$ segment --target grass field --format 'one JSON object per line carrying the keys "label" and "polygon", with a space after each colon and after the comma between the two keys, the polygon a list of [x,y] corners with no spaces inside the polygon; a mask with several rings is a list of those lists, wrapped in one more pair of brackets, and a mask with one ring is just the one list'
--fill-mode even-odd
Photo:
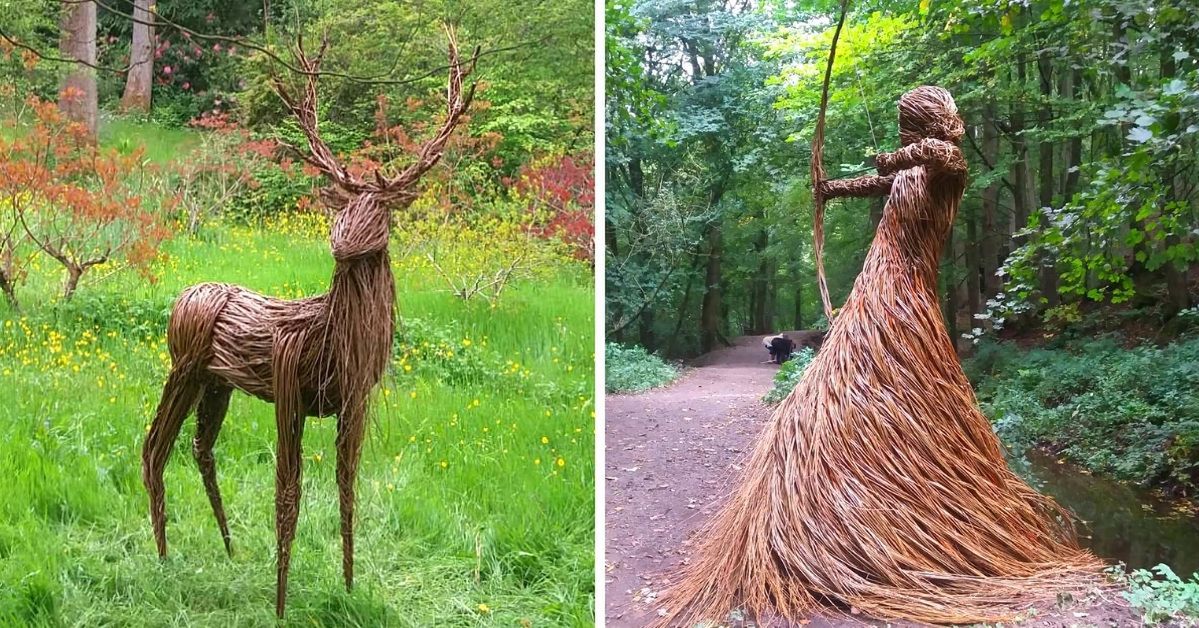
{"label": "grass field", "polygon": [[[451,297],[417,259],[396,259],[399,328],[395,360],[376,398],[359,477],[355,590],[347,594],[341,582],[334,457],[335,419],[309,419],[304,441],[303,498],[291,569],[287,624],[310,626],[590,626],[594,602],[593,425],[593,293],[589,269],[569,262],[513,287],[496,306]],[[166,473],[169,559],[156,558],[140,471],[140,447],[169,366],[164,341],[167,312],[180,288],[201,281],[232,281],[272,295],[293,297],[325,291],[333,266],[320,223],[285,217],[263,228],[216,224],[197,239],[179,237],[169,242],[152,284],[131,273],[106,274],[99,268],[70,303],[56,303],[59,275],[46,261],[33,269],[21,314],[0,307],[0,545],[0,625],[95,626],[249,626],[274,624],[274,417],[272,407],[237,392],[215,450],[234,546],[233,558],[226,556],[190,450],[194,419],[186,423]]]}

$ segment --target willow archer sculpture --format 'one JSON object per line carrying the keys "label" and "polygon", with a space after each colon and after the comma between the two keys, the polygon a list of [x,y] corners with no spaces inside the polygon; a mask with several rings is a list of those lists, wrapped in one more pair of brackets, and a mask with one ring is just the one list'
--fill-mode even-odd
{"label": "willow archer sculpture", "polygon": [[171,312],[167,338],[173,365],[143,449],[143,480],[148,491],[153,529],[159,555],[166,556],[163,470],[185,417],[196,407],[197,425],[193,451],[227,551],[231,553],[231,542],[216,477],[213,449],[234,387],[274,404],[277,424],[276,497],[277,568],[276,613],[284,615],[290,551],[295,532],[300,495],[301,443],[306,416],[337,415],[336,474],[339,491],[344,580],[347,589],[352,586],[355,483],[365,429],[369,394],[382,375],[391,354],[395,289],[388,252],[391,211],[408,206],[418,196],[417,181],[440,160],[445,144],[471,104],[474,84],[464,91],[464,80],[473,70],[480,51],[461,61],[453,32],[449,30],[449,70],[447,115],[432,138],[422,145],[410,166],[392,177],[376,171],[373,180],[350,175],[321,138],[317,118],[317,82],[328,41],[311,57],[297,44],[296,63],[304,74],[304,93],[295,95],[278,79],[273,86],[306,135],[309,151],[303,158],[329,178],[331,186],[322,197],[337,212],[330,236],[335,268],[328,294],[288,301],[260,295],[241,287],[214,283],[195,285],[182,293]]}
{"label": "willow archer sculpture", "polygon": [[951,96],[945,89],[923,86],[903,95],[899,103],[901,150],[876,157],[879,174],[832,182],[817,178],[817,196],[890,196],[862,270],[823,347],[796,388],[776,410],[753,451],[739,486],[699,536],[699,544],[678,581],[659,598],[665,612],[658,625],[690,625],[705,619],[719,621],[739,605],[767,623],[774,619],[797,621],[814,612],[858,612],[881,619],[905,619],[935,623],[968,623],[1003,620],[1022,606],[1053,600],[1060,591],[1076,592],[1100,581],[1101,562],[1076,544],[1070,516],[1052,500],[1036,492],[1008,469],[990,424],[981,413],[946,332],[936,292],[939,257],[966,186],[966,163],[958,144],[965,131]]}

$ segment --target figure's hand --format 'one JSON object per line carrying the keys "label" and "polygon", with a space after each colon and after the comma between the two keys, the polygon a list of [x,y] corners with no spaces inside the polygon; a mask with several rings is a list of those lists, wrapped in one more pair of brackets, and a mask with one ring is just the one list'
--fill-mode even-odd
{"label": "figure's hand", "polygon": [[875,166],[878,173],[881,176],[892,174],[897,170],[894,164],[895,158],[895,153],[877,153],[874,158]]}
{"label": "figure's hand", "polygon": [[816,193],[823,198],[828,198],[832,196],[834,192],[834,185],[832,181],[828,180],[820,180],[816,186]]}

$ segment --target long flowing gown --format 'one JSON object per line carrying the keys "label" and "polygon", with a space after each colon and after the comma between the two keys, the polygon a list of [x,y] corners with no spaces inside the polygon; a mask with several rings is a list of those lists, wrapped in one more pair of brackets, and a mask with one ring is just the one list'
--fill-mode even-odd
{"label": "long flowing gown", "polygon": [[1077,546],[1069,514],[1013,474],[960,366],[943,321],[936,292],[938,261],[966,185],[966,165],[957,145],[928,138],[890,154],[890,174],[847,181],[838,195],[890,195],[864,266],[823,347],[797,387],[776,410],[750,458],[740,484],[705,529],[680,581],[665,591],[659,624],[686,625],[705,619],[721,622],[732,608],[741,607],[761,619],[799,620],[815,612],[859,612],[871,617],[943,623],[995,621],[1010,617],[1016,610],[1101,581],[1102,562]]}

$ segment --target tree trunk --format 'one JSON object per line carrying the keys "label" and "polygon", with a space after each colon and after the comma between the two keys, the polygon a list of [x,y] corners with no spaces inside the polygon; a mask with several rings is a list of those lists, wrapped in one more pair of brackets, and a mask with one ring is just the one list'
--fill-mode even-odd
{"label": "tree trunk", "polygon": [[[1109,16],[1112,21],[1113,27],[1112,37],[1114,50],[1111,55],[1114,61],[1114,73],[1116,84],[1112,91],[1116,91],[1121,86],[1131,87],[1131,63],[1132,51],[1127,42],[1125,17],[1118,11],[1113,11]],[[1122,149],[1122,142],[1127,130],[1127,124],[1123,122],[1113,126],[1110,135],[1109,155],[1117,154]]]}
{"label": "tree trunk", "polygon": [[[1181,311],[1191,306],[1192,298],[1188,289],[1186,274],[1186,267],[1172,260],[1167,260],[1162,267],[1166,288],[1166,304],[1165,313],[1167,317],[1172,317]],[[1173,162],[1168,162],[1162,170],[1162,179],[1167,195],[1166,203],[1177,202],[1186,202],[1186,194],[1181,179]],[[1160,53],[1160,75],[1162,80],[1173,78],[1176,74],[1176,61],[1173,55],[1173,46],[1167,45],[1171,41],[1167,38]],[[1170,113],[1164,120],[1166,132],[1177,132],[1177,127],[1181,124],[1178,113]],[[1167,248],[1178,245],[1180,241],[1177,235],[1173,234],[1165,236],[1162,246]]]}
{"label": "tree trunk", "polygon": [[130,51],[130,66],[121,103],[122,108],[128,111],[150,112],[153,72],[153,53],[154,27],[145,22],[152,22],[154,16],[149,9],[154,0],[134,0],[133,14],[136,19],[132,26],[132,39]]}
{"label": "tree trunk", "polygon": [[667,351],[672,355],[677,355],[677,342],[681,332],[684,323],[688,316],[693,284],[698,269],[698,265],[689,270],[682,298],[676,313],[676,324],[673,332],[667,340]]}
{"label": "tree trunk", "polygon": [[765,254],[768,243],[768,233],[762,229],[755,243],[755,251],[759,259],[759,263],[752,282],[751,309],[751,333],[765,333],[770,330],[767,321],[767,313],[768,309],[767,294],[769,266]]}
{"label": "tree trunk", "polygon": [[[605,216],[604,224],[605,230],[605,245],[609,260],[616,260],[619,256],[619,240],[616,228],[612,220]],[[607,300],[605,306],[605,327],[612,325],[618,326],[624,315],[624,308],[619,300]],[[609,327],[608,335],[613,342],[621,342],[623,338],[623,329],[617,329],[613,330]],[[610,287],[614,279],[619,279],[610,269],[604,280]],[[609,288],[609,294],[616,294],[616,291]]]}
{"label": "tree trunk", "polygon": [[1113,53],[1112,58],[1120,57],[1120,61],[1114,64],[1114,72],[1117,84],[1131,87],[1131,52],[1126,37],[1126,26],[1122,15],[1117,11],[1109,15],[1113,25],[1113,43],[1119,49]]}
{"label": "tree trunk", "polygon": [[803,299],[803,282],[798,282],[795,291],[794,313],[794,317],[793,321],[795,330],[803,330],[803,315],[802,311]]}
{"label": "tree trunk", "polygon": [[944,258],[949,262],[949,268],[944,268],[941,274],[945,295],[944,314],[949,339],[956,351],[958,334],[957,314],[958,310],[958,292],[953,270],[954,256],[955,251],[953,234],[951,229],[945,244]]}
{"label": "tree trunk", "polygon": [[657,350],[657,344],[654,326],[655,322],[654,308],[652,306],[644,308],[639,317],[639,344],[648,351],[653,352]]}
{"label": "tree trunk", "polygon": [[[1022,109],[1025,105],[1025,98],[1019,98],[1012,103],[1011,125],[1013,157],[1012,170],[1013,195],[1012,212],[1012,236],[1009,243],[1010,249],[1014,250],[1025,244],[1027,237],[1015,235],[1027,227],[1031,209],[1036,203],[1036,196],[1026,140],[1023,134],[1025,127],[1024,113]],[[1027,74],[1025,61],[1021,58],[1016,65],[1016,78],[1020,94],[1024,94],[1027,87]],[[1009,319],[1008,327],[1021,328],[1031,325],[1033,311]]]}
{"label": "tree trunk", "polygon": [[980,242],[977,212],[973,210],[965,213],[967,240],[965,244],[965,253],[966,279],[965,283],[967,295],[966,303],[969,316],[972,322],[975,314],[981,312],[981,293]]}
{"label": "tree trunk", "polygon": [[84,269],[73,264],[66,267],[68,275],[64,288],[63,297],[64,301],[69,301],[73,296],[77,288]]}
{"label": "tree trunk", "polygon": [[776,274],[776,263],[772,260],[768,263],[765,288],[765,325],[768,331],[774,329],[775,325],[777,301],[777,283],[771,280]]}
{"label": "tree trunk", "polygon": [[[1082,146],[1083,138],[1081,134],[1075,134],[1067,143],[1063,162],[1062,202],[1069,202],[1077,191],[1080,179],[1080,168],[1082,156]],[[1076,69],[1064,75],[1061,90],[1061,97],[1067,101],[1073,101],[1077,87],[1081,81],[1081,71]]]}
{"label": "tree trunk", "polygon": [[16,311],[20,310],[19,302],[17,298],[15,282],[14,278],[11,278],[6,270],[0,268],[0,292],[2,292],[11,310]]}
{"label": "tree trunk", "polygon": [[[1038,172],[1039,207],[1041,211],[1053,205],[1054,187],[1054,144],[1042,139],[1039,143],[1039,167]],[[1053,114],[1050,102],[1052,95],[1052,62],[1047,51],[1041,51],[1038,55],[1038,68],[1041,102],[1038,112],[1038,126],[1043,134],[1052,123]],[[1049,307],[1057,306],[1060,302],[1058,291],[1058,275],[1055,257],[1043,257],[1041,261],[1040,276],[1040,286],[1042,295]]]}
{"label": "tree trunk", "polygon": [[98,106],[95,70],[85,64],[96,64],[97,5],[91,1],[66,5],[61,26],[61,56],[83,62],[70,65],[60,90],[59,107],[70,119],[85,124],[94,142],[96,135]]}
{"label": "tree trunk", "polygon": [[[1053,112],[1050,103],[1052,96],[1052,64],[1047,52],[1042,51],[1038,56],[1038,71],[1041,101],[1038,111],[1038,128],[1044,134],[1052,123]],[[1038,142],[1039,150],[1039,167],[1038,171],[1039,179],[1038,188],[1040,207],[1048,207],[1052,205],[1054,189],[1054,144],[1043,139]]]}
{"label": "tree trunk", "polygon": [[[1026,143],[1023,136],[1024,126],[1023,100],[1019,99],[1012,104],[1010,124],[1011,128],[1013,159],[1011,169],[1013,188],[1013,234],[1027,226],[1031,202],[1030,171]],[[1021,60],[1017,64],[1016,76],[1022,93],[1026,80],[1025,62]],[[1013,249],[1023,243],[1023,238],[1013,237]]]}
{"label": "tree trunk", "polygon": [[721,286],[722,226],[717,223],[710,228],[707,238],[708,244],[707,260],[705,274],[705,287],[702,301],[700,327],[701,352],[706,353],[715,348],[718,337],[721,317]]}
{"label": "tree trunk", "polygon": [[[1001,233],[998,227],[997,218],[1000,183],[996,181],[982,190],[982,232],[979,251],[983,276],[983,289],[988,299],[998,294],[1001,289],[1001,281],[996,273],[1001,263],[999,249]],[[999,137],[995,122],[995,111],[993,106],[988,105],[984,114],[984,123],[982,147],[984,159],[994,167],[999,158]]]}
{"label": "tree trunk", "polygon": [[[1186,270],[1179,267],[1175,261],[1167,261],[1163,268],[1165,279],[1167,296],[1165,312],[1167,317],[1172,317],[1183,310],[1190,308],[1193,303],[1192,296],[1189,290]],[[1167,247],[1175,246],[1180,243],[1178,236],[1170,235],[1164,239],[1163,245]]]}

